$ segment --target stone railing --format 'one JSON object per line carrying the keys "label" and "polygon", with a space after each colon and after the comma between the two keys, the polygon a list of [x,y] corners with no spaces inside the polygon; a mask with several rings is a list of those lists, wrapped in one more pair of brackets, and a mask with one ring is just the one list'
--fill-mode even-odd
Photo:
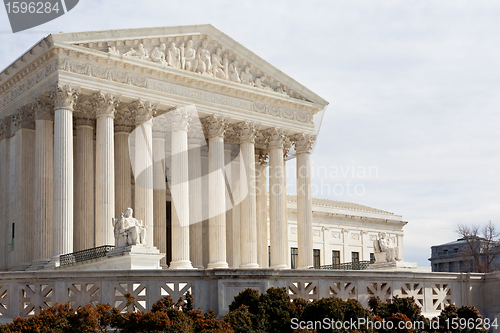
{"label": "stone railing", "polygon": [[366,308],[370,296],[377,296],[384,300],[397,296],[402,297],[414,297],[426,316],[435,316],[448,304],[453,303],[458,306],[471,304],[477,306],[482,313],[492,318],[500,314],[500,273],[484,274],[390,272],[364,271],[243,269],[188,270],[128,271],[65,271],[61,269],[53,271],[23,272],[10,272],[0,273],[0,321],[5,322],[14,317],[33,315],[57,302],[64,303],[69,302],[74,308],[89,303],[108,303],[125,311],[126,303],[125,294],[129,293],[135,298],[139,310],[144,311],[149,310],[153,303],[165,295],[170,295],[175,302],[189,291],[193,295],[196,307],[206,310],[210,308],[221,316],[228,312],[228,308],[235,295],[246,288],[255,289],[262,293],[271,287],[286,287],[291,298],[301,298],[312,300],[333,296],[345,299],[357,299]]}

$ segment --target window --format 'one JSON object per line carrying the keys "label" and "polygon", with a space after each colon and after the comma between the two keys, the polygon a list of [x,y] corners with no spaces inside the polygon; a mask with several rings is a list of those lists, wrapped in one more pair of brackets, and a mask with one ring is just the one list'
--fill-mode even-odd
{"label": "window", "polygon": [[291,269],[296,269],[297,267],[298,249],[299,248],[291,248]]}
{"label": "window", "polygon": [[340,251],[333,250],[332,253],[332,265],[339,265],[340,263]]}
{"label": "window", "polygon": [[313,252],[313,263],[314,267],[319,267],[321,266],[320,257],[320,250],[318,249],[314,249]]}
{"label": "window", "polygon": [[268,267],[271,267],[271,259],[270,246],[268,246]]}
{"label": "window", "polygon": [[359,252],[352,252],[352,262],[355,263],[359,263]]}
{"label": "window", "polygon": [[374,253],[370,253],[370,262],[373,262],[371,263],[375,262],[375,258]]}

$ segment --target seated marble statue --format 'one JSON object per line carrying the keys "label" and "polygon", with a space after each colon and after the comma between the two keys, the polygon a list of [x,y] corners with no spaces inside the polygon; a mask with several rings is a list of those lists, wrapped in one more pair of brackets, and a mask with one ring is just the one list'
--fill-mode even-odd
{"label": "seated marble statue", "polygon": [[375,258],[375,263],[391,262],[400,261],[399,255],[399,251],[398,247],[391,246],[389,237],[385,232],[381,232],[378,239],[373,242],[375,253],[374,252]]}
{"label": "seated marble statue", "polygon": [[140,244],[145,246],[145,238],[146,230],[147,226],[142,226],[142,221],[139,221],[131,215],[133,214],[133,208],[127,208],[126,213],[122,213],[119,219],[113,219],[114,234],[115,240],[115,248],[123,247],[128,246]]}

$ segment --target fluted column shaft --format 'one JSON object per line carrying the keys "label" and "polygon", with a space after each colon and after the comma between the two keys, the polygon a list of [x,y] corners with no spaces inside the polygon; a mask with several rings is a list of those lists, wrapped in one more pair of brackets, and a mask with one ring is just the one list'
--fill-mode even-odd
{"label": "fluted column shaft", "polygon": [[[166,218],[166,194],[164,185],[165,183],[165,162],[164,158],[165,152],[165,132],[156,132],[153,124],[153,155],[155,158],[155,162],[153,166],[153,179],[155,186],[153,192],[154,220],[154,246],[160,250],[160,253],[166,253],[167,249]],[[165,257],[161,259],[160,263],[162,267],[167,267],[167,262]],[[163,188],[160,186],[163,181]]]}
{"label": "fluted column shaft", "polygon": [[285,132],[280,129],[272,128],[269,133],[268,139],[270,152],[269,157],[269,175],[270,229],[271,243],[270,241],[271,261],[271,268],[280,269],[284,269],[289,268],[288,260],[287,227],[287,221],[285,213],[286,197],[284,178],[283,148]]}
{"label": "fluted column shaft", "polygon": [[75,164],[75,195],[74,218],[74,251],[78,251],[95,247],[95,242],[94,195],[94,132],[93,121],[89,119],[78,119],[75,121],[76,127],[76,141]]}
{"label": "fluted column shaft", "polygon": [[126,126],[115,126],[114,142],[115,146],[115,217],[119,217],[121,213],[124,213],[127,208],[132,207],[132,191],[131,180],[132,174],[130,157],[128,143],[131,128]]}
{"label": "fluted column shaft", "polygon": [[73,163],[73,106],[77,97],[77,91],[69,86],[58,86],[55,92],[54,109],[54,173],[53,238],[53,261],[55,265],[59,265],[59,255],[73,252],[73,217],[74,201],[73,178],[74,174]]}
{"label": "fluted column shaft", "polygon": [[[233,198],[235,203],[230,211],[231,217],[231,226],[226,225],[230,232],[229,234],[232,240],[232,253],[227,255],[232,256],[232,267],[238,268],[241,264],[241,248],[240,244],[241,234],[241,222],[240,224],[241,216],[241,191],[233,191]],[[232,149],[231,156],[234,160],[232,161],[230,173],[230,180],[235,190],[238,190],[240,175],[240,165],[242,162],[239,146]]]}
{"label": "fluted column shaft", "polygon": [[[54,124],[51,116],[46,118],[42,117],[37,117],[36,123],[35,144],[35,195],[34,206],[35,210],[34,221],[34,255],[33,266],[47,264],[52,256],[53,246],[53,236],[52,232],[53,226],[53,211],[52,207],[53,199],[53,174],[54,152]],[[48,114],[52,110],[46,110]]]}
{"label": "fluted column shaft", "polygon": [[171,126],[171,155],[171,179],[169,183],[172,196],[173,205],[172,218],[172,261],[170,264],[170,269],[192,268],[189,251],[189,172],[188,149],[188,141],[187,132],[190,118],[187,110],[173,110],[168,115]]}
{"label": "fluted column shaft", "polygon": [[7,254],[8,252],[7,247],[10,242],[10,233],[8,219],[8,165],[7,142],[6,135],[7,137],[7,131],[5,119],[0,119],[0,230],[3,234],[0,243],[0,269],[6,269],[7,265]]}
{"label": "fluted column shaft", "polygon": [[226,191],[226,186],[224,174],[224,136],[227,126],[227,120],[219,116],[212,115],[206,118],[204,124],[209,140],[209,172],[210,170],[209,182],[209,263],[207,268],[228,268],[226,257],[226,207],[225,203]]}
{"label": "fluted column shaft", "polygon": [[188,145],[189,151],[188,155],[189,169],[189,212],[190,224],[189,229],[190,251],[190,258],[194,268],[204,269],[203,260],[203,209],[202,205],[203,199],[202,171],[201,158],[201,147],[205,140],[201,126],[197,123],[191,124],[188,134]]}
{"label": "fluted column shaft", "polygon": [[297,175],[297,218],[298,250],[298,269],[306,269],[313,266],[313,228],[312,205],[310,159],[314,137],[310,135],[300,134],[295,137],[296,159],[297,165],[296,169]]}
{"label": "fluted column shaft", "polygon": [[268,216],[267,183],[266,166],[267,168],[266,155],[259,155],[256,164],[256,188],[257,192],[256,194],[257,228],[257,257],[258,263],[261,268],[266,268],[269,266],[268,249]]}

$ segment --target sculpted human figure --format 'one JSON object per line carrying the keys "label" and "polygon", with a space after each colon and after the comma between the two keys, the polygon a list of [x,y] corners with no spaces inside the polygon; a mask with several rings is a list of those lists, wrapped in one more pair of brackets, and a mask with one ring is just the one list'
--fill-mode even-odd
{"label": "sculpted human figure", "polygon": [[270,91],[274,91],[273,89],[264,83],[267,78],[266,74],[263,74],[262,76],[255,79],[255,87]]}
{"label": "sculpted human figure", "polygon": [[242,71],[240,76],[241,82],[241,83],[247,85],[252,86],[254,85],[253,80],[253,76],[250,72],[250,69],[247,65],[244,70],[245,71]]}
{"label": "sculpted human figure", "polygon": [[149,55],[148,52],[144,47],[142,43],[139,43],[138,46],[137,50],[132,48],[127,52],[123,54],[125,55],[123,56],[128,56],[137,57],[143,59],[149,59]]}
{"label": "sculpted human figure", "polygon": [[197,72],[203,74],[211,73],[212,71],[210,52],[207,47],[208,47],[208,42],[206,39],[202,41],[201,45],[198,49],[197,54],[197,61],[198,59],[197,68]]}
{"label": "sculpted human figure", "polygon": [[109,46],[108,49],[108,53],[112,54],[116,54],[118,55],[120,54],[119,50],[117,50],[115,46]]}
{"label": "sculpted human figure", "polygon": [[[219,48],[217,48],[215,53],[211,55],[212,61],[212,71],[215,77],[223,79],[227,78],[224,69],[224,65],[223,60],[221,56],[222,50]],[[227,61],[227,59],[225,56],[225,61]]]}
{"label": "sculpted human figure", "polygon": [[152,61],[157,62],[164,64],[166,63],[165,56],[166,45],[163,43],[159,46],[161,47],[155,47],[151,52],[150,57]]}
{"label": "sculpted human figure", "polygon": [[188,40],[186,44],[186,46],[181,48],[181,57],[182,69],[184,69],[190,71],[194,71],[197,67],[196,53],[194,48],[193,47],[193,42],[192,40]]}
{"label": "sculpted human figure", "polygon": [[381,232],[378,239],[373,242],[374,247],[375,251],[375,256],[376,262],[392,262],[400,260],[399,255],[399,249],[396,247],[391,247],[390,240],[388,236],[385,232]]}
{"label": "sculpted human figure", "polygon": [[230,80],[236,82],[241,83],[238,72],[238,63],[239,62],[235,61],[230,64],[229,63],[228,74]]}
{"label": "sculpted human figure", "polygon": [[180,58],[181,58],[180,54],[180,50],[174,45],[176,44],[172,42],[169,47],[167,53],[167,61],[168,65],[172,67],[179,68],[181,67],[181,63]]}
{"label": "sculpted human figure", "polygon": [[115,246],[116,248],[140,244],[145,245],[145,235],[147,227],[142,225],[142,221],[139,221],[132,216],[133,212],[133,208],[127,208],[126,213],[122,213],[119,219],[113,219],[114,234],[115,240]]}

